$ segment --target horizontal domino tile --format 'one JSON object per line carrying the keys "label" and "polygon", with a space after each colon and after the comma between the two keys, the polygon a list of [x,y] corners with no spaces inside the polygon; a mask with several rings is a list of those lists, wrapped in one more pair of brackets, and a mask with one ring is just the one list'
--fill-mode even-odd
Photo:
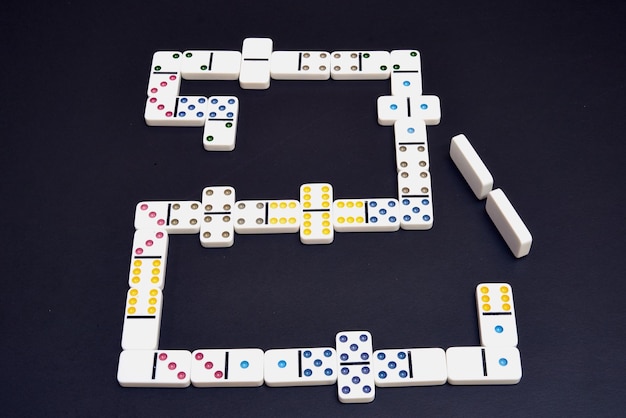
{"label": "horizontal domino tile", "polygon": [[[133,246],[127,303],[118,373],[120,386],[164,387],[211,386],[290,386],[335,383],[337,377],[340,402],[372,402],[375,386],[442,385],[445,376],[450,384],[514,384],[522,377],[519,352],[508,339],[502,347],[485,340],[481,323],[481,343],[489,347],[450,347],[445,354],[438,348],[382,349],[372,355],[371,334],[366,331],[350,331],[337,334],[338,355],[333,348],[279,349],[264,351],[257,349],[201,349],[192,354],[183,350],[157,350],[168,233],[200,234],[201,244],[206,247],[232,246],[234,233],[300,232],[303,244],[331,243],[334,229],[340,232],[393,231],[399,229],[427,229],[432,227],[432,196],[425,125],[439,124],[441,113],[439,97],[422,95],[420,54],[414,50],[369,51],[274,51],[270,38],[246,38],[241,52],[200,50],[179,51],[159,51],[154,54],[148,84],[145,118],[148,126],[208,126],[213,117],[222,119],[204,96],[179,97],[181,78],[200,80],[239,80],[241,88],[264,89],[269,87],[270,79],[316,80],[391,79],[391,95],[379,97],[377,104],[379,125],[394,125],[398,178],[398,199],[333,199],[332,185],[325,183],[302,184],[299,200],[235,201],[234,187],[213,185],[204,189],[202,202],[139,202],[135,217],[136,239]],[[509,202],[493,191],[487,199],[487,211],[516,256],[529,250],[513,213],[519,218]],[[227,132],[227,145],[205,146],[207,150],[233,150],[235,129]],[[147,266],[135,250],[148,251],[147,246],[156,251],[145,257],[164,260]],[[346,354],[362,343],[366,346],[354,350],[369,357],[354,363]],[[270,217],[271,209],[283,210],[303,217],[292,222],[293,216]],[[482,299],[484,286],[498,285],[502,290],[508,284],[479,284],[476,295]],[[162,234],[166,241],[147,245],[154,234]],[[290,375],[294,359],[298,361],[298,376]],[[372,228],[383,218],[384,228]],[[253,210],[248,206],[236,209],[235,204],[252,205]],[[276,230],[265,227],[275,221]],[[239,103],[232,95],[229,104]],[[212,134],[205,129],[203,139]],[[287,206],[270,207],[281,202]]]}

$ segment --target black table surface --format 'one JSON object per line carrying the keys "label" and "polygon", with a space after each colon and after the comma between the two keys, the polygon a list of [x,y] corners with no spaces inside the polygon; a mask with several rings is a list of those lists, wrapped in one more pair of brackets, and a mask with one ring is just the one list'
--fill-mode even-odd
{"label": "black table surface", "polygon": [[[619,416],[625,411],[625,293],[624,136],[626,129],[626,5],[618,1],[328,2],[309,2],[76,2],[3,4],[0,17],[3,46],[1,87],[0,218],[0,319],[2,367],[2,411],[12,416]],[[517,386],[379,388],[371,405],[344,405],[337,401],[336,386],[293,388],[131,389],[118,386],[116,375],[136,203],[143,200],[198,200],[207,185],[233,185],[239,199],[298,199],[301,183],[330,182],[337,198],[396,196],[393,129],[376,124],[376,97],[389,94],[389,81],[272,81],[269,90],[241,90],[237,81],[183,81],[182,94],[237,96],[241,100],[236,150],[232,152],[205,152],[201,144],[202,128],[146,127],[143,117],[151,55],[158,50],[239,50],[246,37],[271,37],[276,50],[374,50],[417,49],[421,52],[424,93],[441,97],[442,124],[428,128],[434,207],[433,230],[386,233],[336,233],[332,245],[302,246],[296,234],[236,236],[233,248],[204,249],[195,235],[171,236],[164,297],[160,349],[332,347],[337,331],[364,328],[373,334],[374,348],[443,347],[480,344],[473,288],[480,282],[507,282],[513,285],[524,377]],[[515,259],[449,157],[450,138],[465,133],[533,234],[533,247],[527,258]]]}

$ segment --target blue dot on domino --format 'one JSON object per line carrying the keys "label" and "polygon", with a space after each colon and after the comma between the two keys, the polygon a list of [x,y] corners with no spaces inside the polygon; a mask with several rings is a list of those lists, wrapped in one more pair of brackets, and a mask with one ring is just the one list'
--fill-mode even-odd
{"label": "blue dot on domino", "polygon": [[366,342],[368,340],[368,336],[365,334],[363,334],[359,337],[361,341]]}
{"label": "blue dot on domino", "polygon": [[305,369],[304,371],[304,375],[308,377],[310,377],[312,374],[312,370],[310,369]]}
{"label": "blue dot on domino", "polygon": [[227,108],[226,107],[225,105],[221,105],[217,108],[221,111],[223,111]]}
{"label": "blue dot on domino", "polygon": [[382,208],[379,210],[379,214],[384,215],[387,213],[387,210],[383,208]]}
{"label": "blue dot on domino", "polygon": [[389,207],[395,207],[396,202],[394,201],[389,201],[388,204]]}
{"label": "blue dot on domino", "polygon": [[180,101],[181,103],[185,103],[189,100],[186,98],[181,98]]}
{"label": "blue dot on domino", "polygon": [[202,104],[205,103],[206,100],[203,98],[201,98],[197,101],[200,101],[198,102]]}
{"label": "blue dot on domino", "polygon": [[303,356],[306,358],[310,358],[312,354],[310,350],[306,350],[303,352]]}
{"label": "blue dot on domino", "polygon": [[229,105],[230,104],[234,104],[235,102],[235,100],[231,98],[231,99],[228,100]]}
{"label": "blue dot on domino", "polygon": [[391,110],[396,110],[398,106],[395,104],[391,104],[390,107]]}
{"label": "blue dot on domino", "polygon": [[429,205],[429,203],[430,203],[428,199],[423,199],[422,202],[423,205]]}
{"label": "blue dot on domino", "polygon": [[371,391],[371,387],[369,385],[365,385],[363,388],[363,392],[366,393],[370,393]]}
{"label": "blue dot on domino", "polygon": [[210,112],[209,116],[213,118],[217,116],[216,112]]}
{"label": "blue dot on domino", "polygon": [[202,112],[198,112],[197,115],[197,117],[203,117],[204,115],[204,113]]}
{"label": "blue dot on domino", "polygon": [[404,204],[405,206],[410,204],[410,203],[409,199],[403,199],[402,202],[403,206]]}
{"label": "blue dot on domino", "polygon": [[395,216],[391,216],[389,219],[389,220],[391,223],[395,223],[397,219],[396,218]]}
{"label": "blue dot on domino", "polygon": [[403,218],[403,220],[407,222],[411,220],[411,216],[409,215],[404,215]]}
{"label": "blue dot on domino", "polygon": [[347,340],[347,336],[343,335],[342,334],[339,338],[340,342],[345,343]]}
{"label": "blue dot on domino", "polygon": [[327,357],[331,357],[332,355],[332,351],[330,350],[325,350],[324,352],[324,356]]}
{"label": "blue dot on domino", "polygon": [[407,131],[410,135],[411,134],[415,132],[415,129],[411,127],[407,129]]}
{"label": "blue dot on domino", "polygon": [[357,384],[361,382],[360,381],[361,379],[357,376],[353,376],[351,380],[353,384]]}
{"label": "blue dot on domino", "polygon": [[341,372],[344,376],[345,375],[349,374],[349,369],[347,367],[343,367],[341,370]]}
{"label": "blue dot on domino", "polygon": [[422,217],[424,221],[430,221],[430,219],[431,219],[429,215],[425,215]]}
{"label": "blue dot on domino", "polygon": [[362,353],[361,355],[361,359],[365,361],[369,360],[369,354],[367,353]]}
{"label": "blue dot on domino", "polygon": [[369,202],[369,206],[372,207],[376,207],[377,205],[377,203],[375,202]]}
{"label": "blue dot on domino", "polygon": [[378,218],[374,216],[370,218],[370,222],[375,223],[379,222],[378,221]]}
{"label": "blue dot on domino", "polygon": [[418,213],[420,212],[420,208],[418,207],[413,207],[412,210],[413,213]]}
{"label": "blue dot on domino", "polygon": [[399,372],[399,376],[402,378],[406,378],[408,375],[408,373],[404,370],[403,370]]}
{"label": "blue dot on domino", "polygon": [[379,378],[384,379],[387,377],[387,373],[384,371],[380,371],[378,374]]}
{"label": "blue dot on domino", "polygon": [[244,360],[244,361],[241,362],[240,365],[241,368],[246,369],[249,367],[249,362]]}
{"label": "blue dot on domino", "polygon": [[211,100],[211,103],[214,104],[218,103],[218,100],[214,98],[214,99]]}
{"label": "blue dot on domino", "polygon": [[401,359],[405,359],[406,357],[406,353],[404,352],[399,352],[398,354],[398,358]]}
{"label": "blue dot on domino", "polygon": [[182,111],[180,113],[179,111],[179,116],[182,117],[184,117],[186,114],[186,112]]}
{"label": "blue dot on domino", "polygon": [[350,350],[353,351],[357,351],[358,349],[358,345],[356,344],[351,344],[350,346]]}
{"label": "blue dot on domino", "polygon": [[350,387],[346,386],[342,387],[342,393],[347,394],[351,393],[350,392]]}
{"label": "blue dot on domino", "polygon": [[317,358],[314,362],[314,364],[316,367],[320,367],[323,363],[322,360],[318,359]]}
{"label": "blue dot on domino", "polygon": [[503,327],[501,325],[497,325],[495,328],[495,332],[498,333],[502,333],[503,331]]}
{"label": "blue dot on domino", "polygon": [[234,114],[232,113],[234,112],[228,112],[227,115],[228,118],[232,118]]}
{"label": "blue dot on domino", "polygon": [[380,360],[384,360],[386,357],[387,356],[383,353],[381,352],[377,354],[377,358]]}
{"label": "blue dot on domino", "polygon": [[369,374],[370,372],[370,368],[366,366],[364,366],[361,370],[362,373],[365,374]]}
{"label": "blue dot on domino", "polygon": [[420,108],[424,110],[428,109],[428,105],[424,103],[420,105]]}
{"label": "blue dot on domino", "polygon": [[195,109],[195,105],[191,104],[188,106],[189,111],[190,110],[194,110]]}
{"label": "blue dot on domino", "polygon": [[340,359],[343,361],[347,361],[348,359],[348,355],[346,353],[342,353],[340,356]]}
{"label": "blue dot on domino", "polygon": [[508,362],[506,358],[503,358],[499,359],[499,363],[501,366],[505,366],[509,363]]}
{"label": "blue dot on domino", "polygon": [[390,361],[388,364],[388,366],[390,369],[394,369],[398,366],[397,365],[394,361]]}
{"label": "blue dot on domino", "polygon": [[333,374],[333,370],[331,368],[327,368],[324,370],[324,374],[327,376],[331,376]]}
{"label": "blue dot on domino", "polygon": [[283,360],[280,360],[278,363],[278,367],[281,368],[285,368],[287,366],[287,362]]}
{"label": "blue dot on domino", "polygon": [[404,80],[403,85],[408,87],[408,85],[409,87],[411,83],[409,81],[405,81]]}

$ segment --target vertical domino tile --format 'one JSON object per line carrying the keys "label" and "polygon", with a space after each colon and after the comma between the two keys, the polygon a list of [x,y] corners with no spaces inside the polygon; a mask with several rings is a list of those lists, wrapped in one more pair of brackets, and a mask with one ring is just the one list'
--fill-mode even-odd
{"label": "vertical domino tile", "polygon": [[396,154],[396,163],[398,171],[418,171],[429,170],[429,158],[426,128],[424,121],[414,118],[407,118],[398,120],[394,124],[394,134]]}
{"label": "vertical domino tile", "polygon": [[157,287],[147,287],[137,288],[133,287],[128,290],[123,325],[121,347],[126,350],[157,349],[159,340],[162,308],[162,295],[161,290]]}
{"label": "vertical domino tile", "polygon": [[460,134],[452,138],[449,153],[451,158],[477,198],[481,200],[487,197],[487,195],[492,189],[494,181],[491,174],[465,135]]}
{"label": "vertical domino tile", "polygon": [[333,187],[327,183],[309,183],[301,185],[300,190],[300,199],[302,210],[302,214],[300,232],[300,239],[303,244],[331,244],[334,238],[334,232],[332,220]]}
{"label": "vertical domino tile", "polygon": [[129,287],[157,287],[163,290],[169,238],[166,230],[150,230],[142,229],[136,231],[134,235],[129,276]]}
{"label": "vertical domino tile", "polygon": [[394,50],[390,52],[391,74],[391,94],[394,96],[409,97],[422,95],[422,87],[421,60],[419,51],[413,50]]}
{"label": "vertical domino tile", "polygon": [[207,116],[203,134],[203,145],[206,151],[232,151],[235,147],[239,108],[239,102],[236,96],[211,96],[208,100]]}
{"label": "vertical domino tile", "polygon": [[337,357],[335,349],[328,347],[320,347],[316,348],[305,348],[273,349],[265,352],[264,378],[266,386],[274,387],[295,386],[330,385],[335,383],[337,379]]}
{"label": "vertical domino tile", "polygon": [[398,173],[398,182],[400,213],[400,227],[404,230],[424,230],[432,228],[433,224],[433,210],[431,184],[430,173],[427,171],[422,171],[418,173],[413,173],[402,171]]}
{"label": "vertical domino tile", "polygon": [[343,403],[365,403],[372,402],[375,397],[375,380],[371,362],[371,358],[373,353],[372,338],[370,333],[366,331],[343,331],[336,334],[336,349],[339,361],[338,366],[339,371],[337,380],[339,401]]}
{"label": "vertical domino tile", "polygon": [[504,193],[501,189],[495,189],[487,194],[486,209],[487,213],[516,258],[521,258],[529,253],[532,243],[532,237],[528,229]]}
{"label": "vertical domino tile", "polygon": [[231,247],[234,243],[234,228],[232,215],[233,207],[235,203],[235,189],[229,186],[211,186],[204,189],[202,195],[202,209],[203,213],[202,222],[200,226],[200,241],[202,246],[206,248],[225,247]]}
{"label": "vertical domino tile", "polygon": [[267,89],[270,85],[270,63],[273,47],[273,43],[272,39],[266,38],[246,38],[243,42],[241,67],[239,77],[240,85],[242,89]]}
{"label": "vertical domino tile", "polygon": [[481,283],[476,288],[476,297],[481,343],[482,346],[506,346],[513,347],[518,345],[518,339],[515,311],[511,286],[506,283]]}
{"label": "vertical domino tile", "polygon": [[124,387],[157,387],[180,388],[188,387],[190,383],[190,370],[191,356],[189,351],[181,350],[126,350],[121,353],[119,357],[117,379],[120,385]]}
{"label": "vertical domino tile", "polygon": [[151,66],[150,75],[148,83],[147,95],[154,97],[170,97],[177,96],[180,88],[180,70],[182,54],[178,51],[158,51],[153,54]]}
{"label": "vertical domino tile", "polygon": [[255,348],[248,349],[202,349],[192,352],[191,379],[193,386],[198,387],[257,387],[263,385],[263,362],[264,354],[262,350]]}

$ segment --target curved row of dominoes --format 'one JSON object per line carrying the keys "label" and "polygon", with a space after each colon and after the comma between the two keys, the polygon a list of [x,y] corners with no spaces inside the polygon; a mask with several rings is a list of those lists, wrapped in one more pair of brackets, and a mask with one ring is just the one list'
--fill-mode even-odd
{"label": "curved row of dominoes", "polygon": [[[366,403],[374,400],[376,387],[427,386],[449,384],[460,385],[498,385],[519,383],[522,374],[520,354],[517,348],[517,328],[511,286],[505,283],[481,283],[476,288],[476,295],[481,345],[473,347],[427,348],[384,349],[373,351],[372,335],[367,331],[344,331],[337,333],[335,347],[313,347],[272,349],[264,351],[258,348],[179,350],[157,350],[162,300],[161,290],[157,287],[130,288],[122,342],[126,349],[120,354],[117,377],[120,385],[128,387],[187,387],[191,384],[196,387],[257,387],[265,384],[273,387],[329,385],[337,384],[339,400],[344,403]],[[166,248],[167,235],[166,231],[153,231],[152,236],[162,243],[148,239],[151,248]]]}

